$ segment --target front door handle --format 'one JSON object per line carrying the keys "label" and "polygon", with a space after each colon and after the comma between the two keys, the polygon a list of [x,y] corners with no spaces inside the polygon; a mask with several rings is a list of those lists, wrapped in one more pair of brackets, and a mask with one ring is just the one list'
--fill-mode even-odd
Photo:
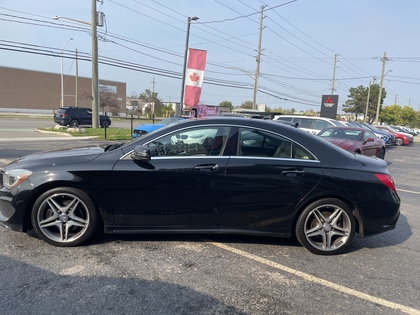
{"label": "front door handle", "polygon": [[281,175],[296,177],[296,176],[300,176],[304,175],[305,171],[302,169],[288,169],[290,170],[285,170],[281,172]]}

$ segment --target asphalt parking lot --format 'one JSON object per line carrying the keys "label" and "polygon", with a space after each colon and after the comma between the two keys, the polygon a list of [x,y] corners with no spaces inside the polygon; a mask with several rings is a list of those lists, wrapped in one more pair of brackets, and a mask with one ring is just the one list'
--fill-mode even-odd
{"label": "asphalt parking lot", "polygon": [[[365,239],[355,239],[349,251],[341,255],[329,257],[313,255],[293,240],[257,237],[200,235],[190,236],[141,236],[119,235],[105,236],[85,246],[73,248],[59,248],[50,246],[31,235],[10,231],[0,227],[0,282],[0,301],[2,314],[55,314],[63,312],[76,314],[420,314],[420,267],[419,235],[420,219],[418,204],[420,194],[419,137],[413,145],[405,147],[390,147],[385,157],[402,201],[400,219],[395,230]],[[3,130],[0,126],[0,166],[17,157],[42,150],[96,143],[93,139],[70,139],[53,135],[39,135],[31,131]]]}

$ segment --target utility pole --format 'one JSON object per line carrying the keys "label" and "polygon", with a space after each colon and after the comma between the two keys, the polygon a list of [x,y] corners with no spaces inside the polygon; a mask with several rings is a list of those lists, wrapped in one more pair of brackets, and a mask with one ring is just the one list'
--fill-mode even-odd
{"label": "utility pole", "polygon": [[151,83],[152,83],[152,101],[153,99],[152,104],[152,120],[154,124],[155,110],[155,103],[154,99],[155,101],[154,92],[155,80],[154,77]]}
{"label": "utility pole", "polygon": [[334,88],[335,80],[336,66],[337,54],[335,54],[334,57],[334,64],[333,75],[332,82],[331,95],[334,95]]}
{"label": "utility pole", "polygon": [[189,44],[189,38],[191,22],[200,19],[197,17],[188,17],[187,20],[187,26],[186,39],[184,57],[182,81],[181,93],[180,102],[179,106],[176,107],[176,111],[175,115],[177,116],[181,116],[183,108],[184,102],[184,98],[185,80],[186,74],[187,60]]}
{"label": "utility pole", "polygon": [[394,105],[398,104],[397,103],[397,98],[398,94],[395,95]]}
{"label": "utility pole", "polygon": [[99,83],[98,62],[98,49],[97,26],[97,21],[96,0],[91,0],[91,20],[92,54],[92,128],[99,128]]}
{"label": "utility pole", "polygon": [[253,104],[253,109],[256,110],[257,108],[256,100],[258,84],[258,80],[260,68],[261,47],[263,24],[263,20],[264,16],[263,15],[263,11],[265,7],[263,4],[261,7],[260,21],[259,36],[258,50],[257,52],[256,65],[255,80],[254,85]]}
{"label": "utility pole", "polygon": [[387,62],[386,52],[384,52],[384,56],[381,58],[383,65],[382,63],[382,68],[380,86],[378,100],[376,115],[375,120],[375,124],[378,124],[380,109],[382,93],[383,86],[383,82],[385,70],[386,60]]}
{"label": "utility pole", "polygon": [[374,84],[375,83],[375,79],[376,77],[374,76],[372,81],[369,81],[369,85],[367,99],[365,115],[364,119],[364,123],[368,122],[367,121],[368,111],[369,105],[370,101],[369,103],[370,98],[371,84]]}

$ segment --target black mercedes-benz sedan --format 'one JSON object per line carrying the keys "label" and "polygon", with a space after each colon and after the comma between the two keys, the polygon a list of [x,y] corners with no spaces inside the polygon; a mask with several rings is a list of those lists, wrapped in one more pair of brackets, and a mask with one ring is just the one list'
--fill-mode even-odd
{"label": "black mercedes-benz sedan", "polygon": [[130,142],[99,147],[70,148],[65,150],[36,153],[17,160],[1,169],[0,198],[0,223],[8,228],[19,231],[35,230],[41,239],[56,246],[76,246],[88,240],[99,230],[109,233],[217,233],[289,237],[296,236],[302,245],[315,254],[330,255],[344,252],[356,234],[361,237],[381,233],[394,228],[399,216],[400,200],[384,160],[352,154],[322,139],[294,127],[270,121],[227,117],[180,121]]}

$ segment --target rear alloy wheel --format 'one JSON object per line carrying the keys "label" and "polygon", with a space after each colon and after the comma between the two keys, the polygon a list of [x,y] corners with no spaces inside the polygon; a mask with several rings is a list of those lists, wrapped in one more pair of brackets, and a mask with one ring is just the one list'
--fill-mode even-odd
{"label": "rear alloy wheel", "polygon": [[396,144],[397,146],[401,146],[404,145],[404,142],[402,138],[396,138]]}
{"label": "rear alloy wheel", "polygon": [[74,119],[70,121],[69,126],[72,128],[77,128],[79,126],[79,122],[76,120]]}
{"label": "rear alloy wheel", "polygon": [[36,201],[32,209],[31,218],[33,228],[42,240],[56,246],[65,247],[76,246],[88,240],[96,231],[98,224],[98,217],[96,209],[92,201],[86,193],[78,189],[67,187],[62,187],[49,190],[41,195]]}
{"label": "rear alloy wheel", "polygon": [[305,208],[298,218],[296,226],[296,235],[299,241],[303,246],[314,254],[325,255],[334,255],[343,252],[350,244],[354,237],[356,224],[355,219],[348,206],[340,200],[332,198],[327,198],[316,201]]}

